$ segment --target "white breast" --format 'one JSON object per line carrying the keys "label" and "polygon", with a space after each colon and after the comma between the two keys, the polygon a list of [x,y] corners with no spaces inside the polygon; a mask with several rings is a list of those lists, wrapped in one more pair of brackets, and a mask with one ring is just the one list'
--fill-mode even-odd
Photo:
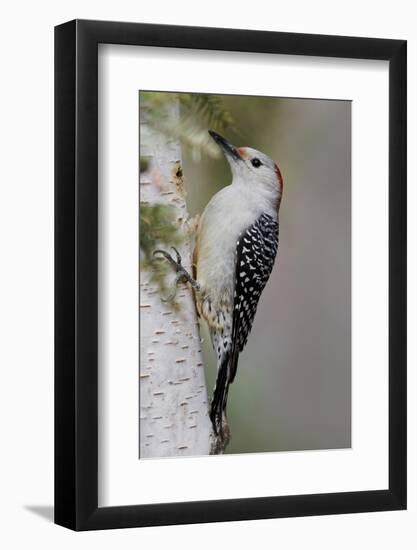
{"label": "white breast", "polygon": [[234,283],[236,243],[240,234],[258,218],[264,212],[276,218],[277,212],[268,199],[249,187],[234,183],[224,188],[212,197],[204,211],[199,226],[197,241],[198,251],[196,261],[197,279],[205,293],[209,294],[214,303],[221,297],[226,298],[225,294],[231,299],[233,295]]}

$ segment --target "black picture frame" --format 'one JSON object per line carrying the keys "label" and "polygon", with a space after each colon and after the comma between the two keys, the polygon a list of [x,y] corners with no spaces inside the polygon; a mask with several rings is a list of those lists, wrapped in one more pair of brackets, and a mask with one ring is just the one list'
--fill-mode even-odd
{"label": "black picture frame", "polygon": [[[75,20],[55,27],[55,523],[76,530],[85,530],[317,515],[406,509],[406,41],[227,29],[186,27],[98,21]],[[389,489],[383,490],[190,502],[110,507],[98,507],[98,353],[97,346],[98,324],[98,130],[98,45],[102,43],[345,58],[389,60]]]}

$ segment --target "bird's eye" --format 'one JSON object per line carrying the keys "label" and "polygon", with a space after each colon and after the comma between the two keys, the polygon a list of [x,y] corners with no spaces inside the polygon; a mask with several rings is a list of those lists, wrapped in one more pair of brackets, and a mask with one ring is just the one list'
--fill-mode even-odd
{"label": "bird's eye", "polygon": [[262,164],[262,162],[257,158],[255,158],[251,160],[252,165],[257,168],[261,166]]}

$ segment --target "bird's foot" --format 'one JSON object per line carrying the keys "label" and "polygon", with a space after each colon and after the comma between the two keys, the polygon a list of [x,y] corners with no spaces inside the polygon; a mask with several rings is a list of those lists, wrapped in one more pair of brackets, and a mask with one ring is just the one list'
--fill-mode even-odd
{"label": "bird's foot", "polygon": [[177,290],[177,285],[181,283],[189,283],[196,291],[200,291],[200,286],[198,282],[194,279],[182,265],[182,260],[181,256],[178,251],[175,247],[171,247],[175,253],[176,259],[173,258],[172,255],[165,251],[160,249],[158,249],[153,252],[153,256],[162,255],[170,264],[173,268],[176,274],[175,281],[174,280],[173,290],[167,298],[163,298],[162,301],[167,302],[174,300]]}

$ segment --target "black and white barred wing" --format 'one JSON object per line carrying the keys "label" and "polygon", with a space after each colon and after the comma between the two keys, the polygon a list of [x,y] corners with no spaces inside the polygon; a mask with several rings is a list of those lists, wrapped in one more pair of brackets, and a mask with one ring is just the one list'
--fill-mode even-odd
{"label": "black and white barred wing", "polygon": [[241,234],[237,242],[236,261],[236,269],[232,335],[232,357],[230,382],[232,382],[236,373],[238,355],[244,348],[251,330],[259,299],[272,271],[278,248],[279,225],[272,217],[263,213],[256,221]]}

